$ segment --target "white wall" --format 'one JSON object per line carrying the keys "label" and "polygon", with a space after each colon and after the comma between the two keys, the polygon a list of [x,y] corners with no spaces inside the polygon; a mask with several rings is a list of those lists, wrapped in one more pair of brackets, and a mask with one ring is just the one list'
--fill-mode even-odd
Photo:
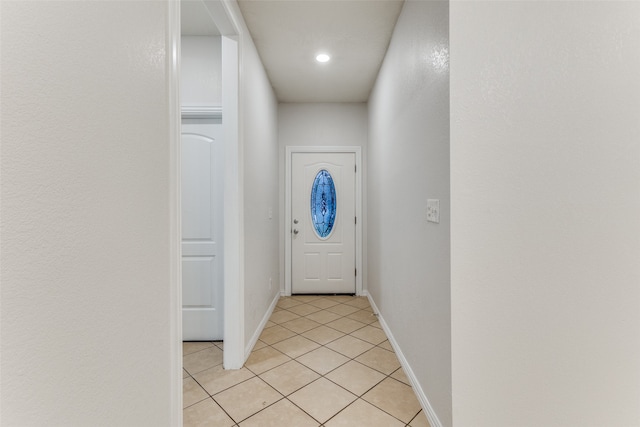
{"label": "white wall", "polygon": [[167,4],[160,2],[71,2],[2,2],[2,53],[1,262],[2,266],[0,424],[4,426],[165,426],[171,423],[172,375],[177,376],[170,354],[170,268],[178,263],[170,257],[171,200],[168,85]]}
{"label": "white wall", "polygon": [[278,121],[280,146],[283,160],[286,146],[357,146],[366,147],[367,141],[367,105],[363,103],[280,103]]}
{"label": "white wall", "polygon": [[[406,1],[400,15],[386,56],[369,102],[368,223],[368,289],[417,379],[426,399],[443,425],[452,426],[451,403],[450,284],[450,265],[449,115],[448,24],[448,2],[432,1]],[[440,224],[426,222],[426,203],[429,198],[440,199]]]}
{"label": "white wall", "polygon": [[[279,268],[278,245],[279,228],[277,220],[279,215],[278,196],[278,161],[277,100],[236,2],[228,4],[240,29],[241,72],[240,77],[240,135],[242,147],[242,168],[244,199],[244,301],[245,345],[249,345],[254,337],[260,333],[261,322],[268,313],[270,305],[279,293]],[[273,282],[269,288],[269,278]]]}
{"label": "white wall", "polygon": [[[367,126],[368,121],[366,104],[362,103],[280,103],[278,111],[279,155],[279,179],[281,215],[279,220],[283,230],[289,229],[289,225],[284,224],[285,218],[284,206],[285,202],[285,155],[287,146],[362,146],[362,155],[363,165],[366,165]],[[285,253],[285,236],[283,232],[280,238],[281,281],[279,285],[281,293],[285,291],[284,275]],[[363,179],[363,194],[366,194],[366,179]],[[366,268],[366,255],[363,253],[363,268]],[[363,213],[363,227],[366,227],[366,214]],[[366,166],[363,166],[363,178],[366,173]],[[363,283],[366,283],[366,276],[363,276]]]}
{"label": "white wall", "polygon": [[212,36],[182,36],[181,41],[181,85],[180,89],[181,99],[181,104],[185,106],[221,106],[222,75],[221,60],[221,38]]}
{"label": "white wall", "polygon": [[600,426],[627,427],[640,425],[640,50],[640,2],[451,2],[451,109],[453,413],[455,426],[493,427],[530,426]]}

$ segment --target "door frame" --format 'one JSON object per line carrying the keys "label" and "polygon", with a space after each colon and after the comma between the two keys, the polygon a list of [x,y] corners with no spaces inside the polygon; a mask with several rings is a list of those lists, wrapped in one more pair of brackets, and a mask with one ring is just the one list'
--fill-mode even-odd
{"label": "door frame", "polygon": [[[222,35],[223,89],[222,97],[225,117],[223,124],[225,155],[224,214],[225,218],[224,255],[224,332],[225,348],[223,359],[224,369],[240,369],[245,362],[244,341],[244,270],[243,245],[244,241],[242,191],[242,141],[240,130],[242,119],[239,105],[241,42],[241,35],[230,4],[223,0],[203,0],[215,25]],[[180,45],[181,37],[180,14],[180,0],[167,2],[166,33],[168,98],[169,165],[171,178],[169,183],[170,237],[170,257],[168,264],[170,279],[170,314],[169,329],[170,363],[173,369],[170,375],[170,390],[171,400],[170,417],[172,426],[183,426],[183,416],[182,294],[181,263],[180,147],[181,133],[180,72]]]}
{"label": "door frame", "polygon": [[292,292],[292,261],[291,226],[292,219],[291,212],[292,207],[291,186],[292,171],[291,169],[293,165],[292,158],[293,153],[354,153],[355,157],[356,170],[355,183],[355,210],[357,219],[355,230],[355,265],[357,270],[355,294],[359,296],[363,295],[363,287],[362,226],[363,222],[362,209],[362,148],[358,146],[286,146],[285,165],[285,211],[283,228],[283,232],[285,244],[285,266],[284,271],[285,283],[284,294],[289,297]]}

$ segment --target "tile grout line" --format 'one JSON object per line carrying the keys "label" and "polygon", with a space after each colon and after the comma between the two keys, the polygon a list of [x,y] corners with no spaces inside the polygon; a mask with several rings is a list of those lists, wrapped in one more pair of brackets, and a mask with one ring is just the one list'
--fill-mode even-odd
{"label": "tile grout line", "polygon": [[[342,331],[332,328],[326,324],[321,324],[317,327],[326,326],[339,332],[345,334],[340,337],[328,342],[324,344],[316,343],[320,345],[320,347],[324,347],[329,350],[337,353],[348,358],[347,361],[337,366],[330,371],[325,374],[321,374],[318,372],[298,361],[295,359],[318,349],[311,350],[298,356],[295,358],[291,358],[291,360],[296,361],[321,376],[316,379],[294,391],[288,394],[285,398],[290,401],[289,396],[298,391],[317,381],[322,378],[323,378],[339,387],[353,395],[356,396],[356,400],[353,401],[336,413],[329,418],[325,423],[329,421],[347,408],[354,404],[356,401],[361,400],[381,411],[385,413],[404,424],[409,425],[412,420],[419,414],[420,410],[412,417],[408,424],[399,419],[385,410],[370,402],[363,398],[363,396],[384,381],[388,379],[395,381],[407,386],[412,387],[405,383],[392,377],[393,374],[402,369],[401,366],[391,372],[392,373],[387,374],[365,364],[355,359],[365,353],[371,350],[371,349],[365,351],[359,354],[354,357],[350,357],[343,354],[326,346],[326,345],[341,339],[346,336],[352,336],[354,338],[360,339],[351,335],[354,334],[353,333],[366,327],[371,325],[366,323],[364,326],[349,333],[346,333]],[[336,383],[329,378],[326,377],[327,375],[345,365],[351,361],[353,361],[361,365],[371,369],[385,376],[377,382],[364,392],[360,395],[357,395],[341,385]],[[313,328],[307,331],[300,333],[292,330],[283,325],[274,322],[274,323],[294,332],[296,335],[276,342],[272,344],[266,344],[272,347],[273,345],[287,340],[295,337],[296,336],[301,336],[304,338],[309,339],[302,335],[302,334],[316,328]],[[385,338],[387,338],[380,343],[376,344],[371,343],[365,340],[361,340],[372,345],[372,348],[377,347],[383,350],[390,351],[378,345],[382,343],[389,340],[385,333]],[[334,320],[335,321],[348,316],[359,311],[365,310],[359,308],[359,310]],[[300,319],[301,318],[305,318],[309,315],[298,315]],[[304,304],[310,304],[308,303],[303,303],[291,307],[297,307]],[[306,413],[303,408],[299,408],[302,410]],[[321,422],[316,419],[312,417],[314,419],[318,422]],[[276,347],[274,350],[279,351]],[[290,311],[286,309],[282,309],[282,310]],[[297,315],[298,314],[293,312],[292,313]],[[395,356],[395,352],[390,352],[393,353]],[[322,309],[317,311],[322,311]],[[309,314],[317,313],[315,312]],[[282,364],[277,366],[282,366],[282,365]],[[275,369],[276,367],[270,369]],[[340,303],[335,305],[342,304]],[[329,307],[330,308],[336,305]],[[268,372],[268,370],[264,372]],[[310,414],[306,414],[310,416]]]}
{"label": "tile grout line", "polygon": [[[328,344],[342,338],[343,337],[349,335],[341,331],[337,331],[344,334],[344,335],[340,337],[330,341],[324,344],[321,344],[315,341],[309,340],[319,345],[320,347],[309,351],[297,356],[298,357],[290,359],[299,363],[306,368],[321,376],[308,383],[293,391],[284,397],[286,399],[295,406],[308,416],[315,421],[319,423],[320,426],[324,426],[327,422],[352,404],[353,402],[343,408],[335,414],[334,414],[328,419],[323,422],[314,417],[310,414],[303,408],[299,406],[288,397],[292,395],[298,391],[323,378],[328,381],[340,387],[344,390],[353,395],[356,396],[356,400],[354,402],[358,400],[359,397],[350,391],[339,385],[335,383],[328,378],[326,378],[326,375],[342,366],[352,360],[352,358],[348,358],[348,360],[342,364],[341,364],[325,374],[322,374],[305,365],[304,363],[298,361],[297,359],[318,349],[323,347],[329,350],[335,351],[325,346]],[[320,327],[321,326],[326,326],[326,324],[326,323],[315,322],[320,324],[315,328],[310,329],[301,333],[292,330],[281,324],[278,324],[285,328],[290,330],[296,334],[294,336],[300,336],[306,339],[310,339],[302,335],[302,334],[309,331]],[[274,346],[272,345],[294,337],[292,337],[279,341],[268,346]],[[308,315],[299,315],[299,318],[307,318]],[[308,314],[312,314],[326,309],[319,309],[318,311]],[[332,321],[338,320],[347,316],[343,316],[338,318]],[[294,314],[298,314],[285,309],[282,309],[288,311]],[[291,306],[294,307],[301,305],[301,304],[294,306]],[[328,327],[332,329],[337,330],[328,326]],[[337,352],[336,353],[343,355],[341,353]],[[273,349],[278,350],[277,347]],[[304,304],[309,304],[307,303],[301,303]],[[307,320],[312,320],[311,318]],[[339,314],[333,313],[337,315]],[[275,369],[275,367],[271,369]],[[268,370],[264,372],[268,372]],[[291,319],[294,320],[296,319]],[[282,353],[285,354],[287,353]],[[289,362],[284,362],[287,363]],[[281,366],[283,365],[278,365]]]}
{"label": "tile grout line", "polygon": [[[352,402],[341,410],[332,416],[329,420],[325,421],[325,423],[329,421],[340,413],[342,412],[359,400],[367,403],[381,411],[387,414],[408,426],[417,416],[420,412],[421,408],[415,415],[413,415],[408,423],[406,423],[373,403],[366,400],[364,396],[384,381],[388,379],[395,381],[408,386],[413,390],[411,386],[391,376],[403,367],[401,366],[394,370],[390,373],[386,374],[359,361],[355,359],[371,349],[365,351],[354,357],[350,358],[350,360],[328,372],[324,375],[322,377],[347,391],[356,396],[356,400]],[[325,376],[327,375],[343,366],[347,363],[349,363],[349,361],[353,361],[384,375],[384,378],[377,382],[364,392],[358,396]],[[365,340],[362,340],[368,343],[387,351],[389,351],[379,346],[382,342],[388,341],[388,338],[385,333],[386,340],[384,340],[380,343],[376,344],[373,344]],[[367,324],[361,328],[355,330],[343,336],[352,336],[353,333],[359,330],[363,329],[371,324]],[[327,343],[328,344],[342,338],[342,337]],[[357,311],[362,311],[365,309],[361,309]],[[377,320],[377,315],[373,314],[376,316],[376,322]],[[391,353],[395,355],[395,351]],[[342,317],[348,317],[348,315]],[[322,346],[326,346],[326,344]]]}
{"label": "tile grout line", "polygon": [[[383,343],[388,342],[388,337],[384,334],[385,340],[375,344],[371,342],[353,335],[352,334],[369,326],[382,330],[382,328],[372,325],[378,320],[376,314],[371,310],[371,306],[367,304],[367,307],[360,307],[342,302],[323,308],[313,305],[312,302],[326,297],[320,297],[307,301],[302,301],[298,304],[293,305],[286,308],[276,305],[280,309],[273,313],[272,316],[278,312],[285,311],[298,317],[279,323],[269,320],[273,325],[266,329],[276,326],[280,326],[295,335],[270,343],[259,340],[265,345],[259,349],[253,351],[259,351],[265,348],[269,348],[287,357],[288,360],[264,371],[259,374],[255,371],[245,365],[243,367],[249,371],[253,376],[217,392],[215,396],[238,385],[257,377],[270,388],[275,391],[281,396],[278,400],[250,415],[242,420],[237,421],[215,400],[214,395],[210,394],[193,376],[198,373],[191,374],[186,368],[187,376],[183,379],[189,378],[193,379],[198,385],[207,394],[207,398],[193,404],[183,410],[188,408],[209,398],[213,400],[235,424],[236,426],[250,418],[266,410],[277,403],[285,399],[316,422],[323,426],[332,419],[355,403],[360,400],[387,414],[407,426],[419,415],[420,411],[413,415],[408,423],[406,423],[374,404],[362,398],[368,393],[387,379],[391,379],[405,386],[412,387],[404,382],[391,376],[403,368],[401,366],[393,370],[388,374],[355,359],[376,348],[389,352],[395,355],[395,352],[381,346]],[[322,378],[339,387],[355,397],[355,400],[351,402],[322,423],[302,408],[289,399],[290,396]],[[308,369],[318,375],[319,377],[285,395],[261,377],[262,375],[293,361]],[[383,375],[382,379],[374,384],[362,393],[357,395],[326,376],[352,361]],[[321,348],[334,352],[347,360],[334,367],[323,375],[297,359]],[[295,358],[273,346],[274,345],[296,337],[300,337],[310,341],[319,347],[298,354]],[[371,345],[370,348],[353,356],[349,356],[331,348],[328,345],[348,336]],[[322,344],[303,335],[308,332],[321,327],[325,326],[343,335],[330,340]],[[347,333],[328,325],[328,324],[345,318],[362,324],[363,325]],[[298,319],[305,319],[317,323],[317,325],[309,329],[298,332],[283,324],[294,321]],[[320,322],[307,317],[324,311],[339,316],[335,319],[325,322]],[[374,321],[367,323],[348,317],[364,310],[377,318]],[[357,310],[344,315],[327,310],[341,305],[347,306]],[[289,309],[305,305],[310,306],[317,310],[308,313],[304,315],[299,314]],[[219,346],[212,342],[214,346],[223,351]],[[220,365],[213,365],[210,369]],[[193,354],[198,352],[188,353]]]}
{"label": "tile grout line", "polygon": [[[292,330],[281,324],[274,322],[273,323],[281,326],[297,334],[292,337],[276,342],[270,345],[277,344],[278,342],[282,342],[295,337],[299,336],[306,339],[310,339],[301,334],[320,327],[321,326],[326,326],[343,334],[342,336],[334,339],[323,344],[317,342],[312,340],[309,340],[319,345],[319,347],[299,355],[295,358],[291,358],[292,361],[295,361],[320,376],[314,380],[304,385],[285,396],[286,399],[301,410],[310,417],[317,422],[322,426],[331,419],[344,410],[353,404],[353,402],[357,401],[360,397],[338,384],[337,384],[325,376],[349,362],[355,360],[347,356],[330,348],[326,347],[326,345],[331,343],[344,337],[350,335],[325,324],[335,321],[339,320],[348,316],[349,315],[345,315],[341,316],[337,313],[334,313],[328,310],[320,308],[320,309],[314,312],[310,313],[306,315],[300,315],[285,308],[281,309],[300,316],[299,318],[305,318],[313,321],[313,319],[310,319],[306,316],[322,311],[326,311],[335,314],[339,316],[338,318],[325,323],[315,322],[320,324],[316,327],[300,333]],[[322,422],[314,417],[302,408],[295,404],[289,397],[298,391],[323,378],[341,388],[357,398],[352,402],[347,405],[328,419]],[[319,348],[323,348],[323,347],[327,349],[343,356],[347,357],[347,361],[337,366],[329,372],[322,374],[305,365],[305,364],[297,360],[298,358],[317,350]],[[302,303],[289,308],[297,307],[303,304],[307,304],[309,303]],[[326,308],[334,307],[342,303],[339,303],[334,305]],[[310,304],[314,307],[319,308],[311,304]],[[273,349],[278,350],[277,347]],[[366,323],[363,327],[367,326]],[[360,309],[355,311],[361,311]],[[362,328],[356,329],[358,330]],[[275,369],[275,367],[271,369]]]}
{"label": "tile grout line", "polygon": [[[346,315],[342,315],[342,316],[337,313],[329,312],[340,316],[339,318],[333,320],[326,323],[323,323],[315,322],[320,324],[316,327],[315,327],[303,332],[303,333],[308,332],[321,326],[325,326],[337,331],[346,335],[349,335],[368,326],[371,326],[371,323],[376,323],[374,322],[378,320],[377,319],[369,324],[363,324],[363,326],[356,329],[348,333],[340,330],[328,325],[328,323],[332,323],[333,322],[344,318],[348,318],[348,316],[355,313],[355,312],[351,313]],[[283,324],[288,322],[279,323],[273,322],[276,325],[278,325],[299,335],[301,335],[302,334],[295,331],[294,331]],[[293,314],[297,314],[285,309],[281,309],[287,311]],[[306,318],[306,316],[302,316],[298,315],[300,319],[301,318]],[[356,312],[366,310],[364,309],[358,309]],[[364,323],[358,321],[354,319],[349,319],[360,323]],[[313,322],[312,318],[307,320],[312,320]],[[297,319],[293,319],[291,320],[295,320]],[[340,338],[336,338],[336,340],[338,339]],[[324,309],[319,310],[320,311]]]}
{"label": "tile grout line", "polygon": [[[272,403],[245,418],[240,421],[236,422],[238,425],[243,422],[256,415],[266,410],[277,403],[287,398],[278,390],[258,375],[256,374],[254,376],[258,378],[269,387],[279,394],[281,397]],[[231,419],[235,421],[234,417]]]}

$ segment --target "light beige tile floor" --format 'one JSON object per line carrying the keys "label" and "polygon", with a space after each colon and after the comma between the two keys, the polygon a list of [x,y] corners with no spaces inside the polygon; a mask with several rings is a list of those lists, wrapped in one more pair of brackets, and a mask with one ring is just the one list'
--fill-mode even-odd
{"label": "light beige tile floor", "polygon": [[366,298],[345,296],[305,296],[282,297],[242,370],[225,371],[222,367],[223,344],[219,342],[184,342],[183,347],[183,408],[184,426],[259,427],[340,427],[430,427],[428,422],[388,340]]}

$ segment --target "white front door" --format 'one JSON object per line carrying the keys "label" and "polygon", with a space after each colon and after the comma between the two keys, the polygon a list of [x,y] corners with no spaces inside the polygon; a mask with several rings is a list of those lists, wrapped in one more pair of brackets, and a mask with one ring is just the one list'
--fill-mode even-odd
{"label": "white front door", "polygon": [[222,133],[222,124],[200,123],[198,124],[183,124],[181,143],[181,204],[182,226],[182,288],[183,310],[183,340],[219,340],[223,338],[223,264],[222,260],[223,242],[223,179],[224,173]]}
{"label": "white front door", "polygon": [[355,251],[355,153],[292,153],[291,188],[291,240],[292,256],[291,260],[292,294],[354,294],[356,290]]}

